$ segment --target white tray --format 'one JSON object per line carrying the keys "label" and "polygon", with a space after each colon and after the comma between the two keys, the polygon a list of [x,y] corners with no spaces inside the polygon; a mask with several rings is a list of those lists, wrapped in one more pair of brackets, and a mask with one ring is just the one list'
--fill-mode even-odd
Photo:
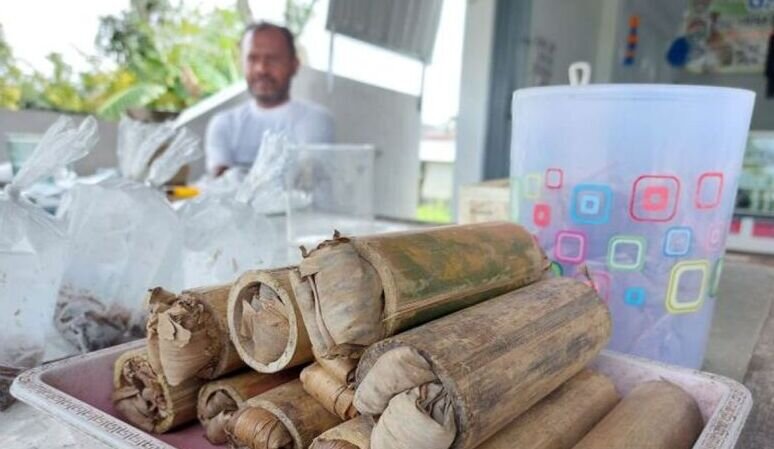
{"label": "white tray", "polygon": [[[12,385],[11,392],[15,397],[75,429],[75,436],[82,433],[111,447],[125,449],[170,449],[174,448],[201,449],[215,448],[203,436],[203,428],[197,423],[163,435],[150,435],[122,421],[112,406],[110,395],[112,388],[112,366],[117,357],[125,351],[143,345],[142,340],[88,354],[77,356],[32,369],[20,375]],[[590,366],[611,378],[622,395],[626,395],[636,385],[651,380],[664,379],[679,385],[696,399],[706,424],[693,449],[733,449],[752,406],[751,393],[739,383],[721,376],[662,364],[635,357],[604,351]]]}

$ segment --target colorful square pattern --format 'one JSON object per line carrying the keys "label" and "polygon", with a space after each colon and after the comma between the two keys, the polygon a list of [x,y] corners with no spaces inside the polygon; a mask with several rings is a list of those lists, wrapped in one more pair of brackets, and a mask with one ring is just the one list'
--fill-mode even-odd
{"label": "colorful square pattern", "polygon": [[558,189],[562,188],[563,184],[564,177],[564,173],[562,169],[554,168],[550,168],[546,170],[545,177],[545,181],[547,189]]}
{"label": "colorful square pattern", "polygon": [[675,227],[668,229],[664,241],[663,254],[668,257],[679,257],[687,255],[690,251],[692,246],[693,234],[691,229],[687,227]]}
{"label": "colorful square pattern", "polygon": [[645,237],[620,235],[612,237],[609,243],[608,250],[607,265],[611,270],[626,271],[640,271],[644,264],[646,252],[646,241]]}
{"label": "colorful square pattern", "polygon": [[680,194],[680,182],[676,177],[669,175],[646,175],[638,178],[633,185],[629,208],[631,218],[636,221],[647,222],[667,222],[673,219],[677,211]]}
{"label": "colorful square pattern", "polygon": [[612,283],[612,279],[609,273],[603,271],[593,270],[594,271],[589,270],[588,275],[591,278],[590,281],[585,272],[579,272],[575,274],[574,278],[588,285],[593,288],[605,303],[609,303]]}
{"label": "colorful square pattern", "polygon": [[633,307],[640,308],[644,307],[646,300],[646,290],[641,287],[628,287],[624,293],[624,300],[625,304]]}
{"label": "colorful square pattern", "polygon": [[535,200],[539,199],[542,187],[542,175],[539,173],[529,173],[524,178],[523,192],[524,198],[531,200]]}
{"label": "colorful square pattern", "polygon": [[587,243],[586,234],[575,231],[559,231],[556,236],[554,251],[555,258],[561,262],[576,264],[581,262],[586,259]]}
{"label": "colorful square pattern", "polygon": [[550,205],[546,204],[535,204],[533,211],[533,221],[536,226],[544,228],[549,226],[551,222],[551,209]]}
{"label": "colorful square pattern", "polygon": [[696,190],[695,205],[698,209],[711,209],[716,207],[720,204],[724,185],[724,178],[723,173],[717,172],[703,173],[699,178]]}
{"label": "colorful square pattern", "polygon": [[[679,262],[672,268],[666,296],[666,307],[669,313],[675,314],[695,312],[699,310],[703,304],[707,285],[709,270],[709,262],[705,260],[695,260],[689,261]],[[693,279],[693,283],[688,283]]]}
{"label": "colorful square pattern", "polygon": [[724,264],[723,258],[719,258],[716,262],[713,269],[712,280],[711,285],[709,291],[709,297],[717,297],[719,284]]}
{"label": "colorful square pattern", "polygon": [[573,192],[571,208],[571,217],[574,222],[581,224],[603,224],[609,222],[612,205],[613,193],[611,188],[607,185],[595,184],[580,184],[574,187]]}

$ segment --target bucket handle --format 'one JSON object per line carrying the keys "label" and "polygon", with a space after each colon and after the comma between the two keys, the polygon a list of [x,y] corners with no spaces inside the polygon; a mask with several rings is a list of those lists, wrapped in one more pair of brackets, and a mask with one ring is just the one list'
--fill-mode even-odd
{"label": "bucket handle", "polygon": [[583,61],[578,61],[571,64],[568,69],[568,75],[569,81],[571,86],[585,85],[589,84],[591,79],[591,71],[592,69],[590,63]]}

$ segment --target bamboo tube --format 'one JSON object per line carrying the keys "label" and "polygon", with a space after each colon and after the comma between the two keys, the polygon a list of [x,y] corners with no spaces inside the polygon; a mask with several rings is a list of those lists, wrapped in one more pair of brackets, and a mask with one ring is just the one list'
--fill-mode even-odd
{"label": "bamboo tube", "polygon": [[260,372],[271,373],[310,362],[313,358],[311,344],[297,305],[295,296],[290,284],[289,274],[295,267],[288,267],[272,270],[247,271],[235,283],[229,296],[228,307],[228,323],[231,339],[240,356],[250,367]]}
{"label": "bamboo tube", "polygon": [[199,391],[197,405],[197,416],[205,430],[205,435],[211,443],[219,445],[227,442],[225,427],[227,422],[236,410],[243,405],[246,400],[277,386],[290,381],[298,377],[298,371],[291,370],[275,374],[267,374],[250,371],[226,378],[210,382],[203,386]]}
{"label": "bamboo tube", "polygon": [[479,446],[479,449],[570,449],[588,433],[618,402],[619,398],[613,383],[606,376],[587,370],[583,370]]}
{"label": "bamboo tube", "polygon": [[316,438],[311,445],[309,449],[370,449],[370,439],[374,424],[373,418],[364,416],[359,416],[335,427],[325,432]]}
{"label": "bamboo tube", "polygon": [[321,404],[305,392],[299,380],[295,380],[268,391],[248,400],[234,415],[228,423],[227,430],[231,444],[237,447],[256,449],[274,448],[279,449],[305,449],[310,445],[313,439],[323,432],[341,423],[340,419],[323,408]]}
{"label": "bamboo tube", "polygon": [[347,384],[342,382],[324,368],[318,363],[314,363],[301,371],[300,379],[302,383],[304,390],[320,403],[326,410],[344,420],[348,420],[353,418],[359,414],[353,406],[354,390],[349,388]]}
{"label": "bamboo tube", "polygon": [[197,379],[190,379],[177,386],[172,386],[167,383],[163,376],[154,371],[148,359],[147,350],[143,348],[124,353],[117,360],[114,365],[112,402],[116,410],[132,424],[147,432],[163,433],[196,419],[197,392],[204,381]]}
{"label": "bamboo tube", "polygon": [[639,449],[688,449],[692,447],[699,436],[704,425],[698,405],[692,397],[678,386],[665,381],[652,381],[637,386],[598,424],[574,447],[578,449],[599,449],[616,448]]}
{"label": "bamboo tube", "polygon": [[315,362],[322,367],[340,383],[349,386],[353,386],[355,379],[355,375],[358,361],[357,359],[341,358],[327,359],[321,358],[317,358]]}
{"label": "bamboo tube", "polygon": [[[478,447],[478,449],[570,449],[598,422],[615,406],[619,399],[614,386],[610,380],[604,376],[587,370],[583,370]],[[370,449],[370,439],[374,424],[370,417],[359,416],[327,431],[315,439],[309,449]]]}
{"label": "bamboo tube", "polygon": [[159,314],[167,310],[177,299],[177,295],[160,287],[156,287],[149,290],[144,300],[145,308],[148,313],[148,317],[146,323],[146,333],[147,351],[148,359],[153,369],[158,373],[163,373],[159,351],[158,318]]}
{"label": "bamboo tube", "polygon": [[172,298],[170,293],[157,288],[150,292],[147,302],[151,313],[147,325],[149,350],[153,366],[163,374],[171,386],[178,385],[191,378],[214,379],[245,366],[229,339],[226,321],[227,302],[230,285],[217,285],[183,291],[179,296]]}
{"label": "bamboo tube", "polygon": [[365,347],[383,338],[539,280],[543,275],[548,265],[545,255],[531,235],[517,224],[501,222],[440,227],[364,237],[344,238],[335,233],[333,239],[324,242],[308,254],[304,251],[304,260],[300,263],[297,274],[292,274],[293,286],[317,358],[358,357]]}
{"label": "bamboo tube", "polygon": [[[609,338],[611,330],[609,312],[593,290],[581,282],[567,278],[555,278],[542,281],[463,310],[372,345],[364,354],[358,367],[355,406],[362,414],[381,415],[371,442],[374,449],[381,449],[374,443],[380,430],[399,432],[402,436],[423,438],[428,445],[391,438],[387,447],[451,447],[455,449],[471,449],[479,445],[577,373],[598,354]],[[408,417],[412,412],[420,415]]]}

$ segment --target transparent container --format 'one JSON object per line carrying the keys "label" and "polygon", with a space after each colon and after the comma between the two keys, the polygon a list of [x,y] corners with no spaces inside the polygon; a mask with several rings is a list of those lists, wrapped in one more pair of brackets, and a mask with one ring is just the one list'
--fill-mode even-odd
{"label": "transparent container", "polygon": [[588,86],[563,86],[523,89],[514,93],[511,159],[511,217],[535,233],[552,261],[554,273],[589,279],[608,304],[614,320],[610,349],[694,368],[701,366],[709,333],[725,247],[754,100],[753,92],[737,89],[694,86],[651,85],[596,85]]}
{"label": "transparent container", "polygon": [[374,232],[374,171],[375,151],[372,145],[315,145],[293,145],[289,149],[289,164],[285,179],[285,187],[288,243],[295,246],[303,245],[309,248],[323,240],[331,238],[333,231],[338,230],[344,235],[360,235]]}
{"label": "transparent container", "polygon": [[42,135],[37,134],[17,133],[6,133],[6,148],[13,175],[15,175],[30,155],[35,149],[40,141]]}

